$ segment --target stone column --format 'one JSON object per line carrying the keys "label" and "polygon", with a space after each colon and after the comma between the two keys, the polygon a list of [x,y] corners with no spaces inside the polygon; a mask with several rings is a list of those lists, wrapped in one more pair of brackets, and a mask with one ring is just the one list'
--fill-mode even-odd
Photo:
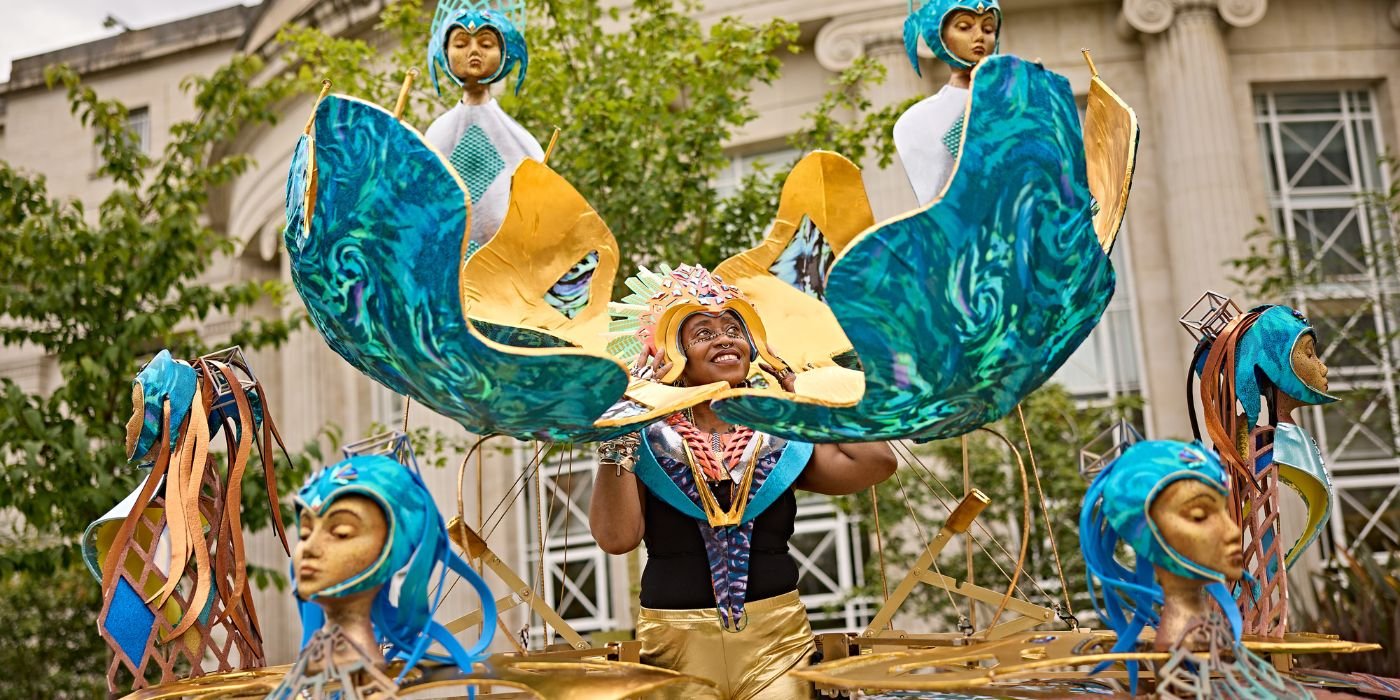
{"label": "stone column", "polygon": [[[869,87],[868,93],[874,110],[902,102],[912,97],[932,95],[931,81],[917,75],[908,61],[903,44],[902,29],[906,13],[904,4],[869,12],[852,14],[829,22],[816,34],[815,55],[822,68],[838,73],[850,67],[859,57],[868,56],[886,67],[886,79],[883,84]],[[876,219],[880,221],[914,208],[917,202],[897,155],[888,168],[880,169],[873,162],[863,163],[863,175]],[[943,69],[932,72],[945,78],[947,71]],[[884,133],[878,138],[891,139],[891,133]]]}
{"label": "stone column", "polygon": [[1259,22],[1267,8],[1267,0],[1123,0],[1122,19],[1127,28],[1143,34],[1152,110],[1144,116],[1144,134],[1156,141],[1157,167],[1164,180],[1167,245],[1173,286],[1171,297],[1176,309],[1184,310],[1208,288],[1229,292],[1227,259],[1241,257],[1246,251],[1244,235],[1256,226],[1256,215],[1261,213],[1248,185],[1246,163],[1257,157],[1253,142],[1241,138],[1240,128],[1246,121],[1237,113],[1223,26],[1246,27]]}

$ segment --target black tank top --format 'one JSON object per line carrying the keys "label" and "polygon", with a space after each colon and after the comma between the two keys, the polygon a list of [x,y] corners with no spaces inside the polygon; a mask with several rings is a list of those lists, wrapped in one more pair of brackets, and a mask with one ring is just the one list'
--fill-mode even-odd
{"label": "black tank top", "polygon": [[[648,559],[641,579],[640,605],[653,609],[690,609],[713,608],[716,604],[709,564],[700,528],[704,523],[676,510],[643,487],[645,495],[645,537]],[[752,602],[784,594],[797,589],[798,573],[796,563],[788,551],[788,542],[793,533],[797,507],[794,489],[790,488],[755,519],[750,556],[750,566],[746,600]],[[723,509],[729,506],[729,490],[722,485],[713,490]]]}

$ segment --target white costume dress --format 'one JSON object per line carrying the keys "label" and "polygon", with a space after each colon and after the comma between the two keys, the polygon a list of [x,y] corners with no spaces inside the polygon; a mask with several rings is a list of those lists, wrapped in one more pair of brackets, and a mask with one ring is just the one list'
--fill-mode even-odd
{"label": "white costume dress", "polygon": [[900,116],[893,129],[895,146],[920,205],[926,205],[937,198],[952,175],[961,141],[963,120],[970,93],[967,89],[945,85],[938,93],[919,102]]}
{"label": "white costume dress", "polygon": [[481,105],[468,105],[461,102],[433,122],[424,137],[447,158],[467,186],[472,198],[472,214],[469,253],[484,244],[499,230],[508,206],[511,178],[516,167],[526,158],[543,160],[543,151],[538,141],[519,124],[505,113],[494,98]]}

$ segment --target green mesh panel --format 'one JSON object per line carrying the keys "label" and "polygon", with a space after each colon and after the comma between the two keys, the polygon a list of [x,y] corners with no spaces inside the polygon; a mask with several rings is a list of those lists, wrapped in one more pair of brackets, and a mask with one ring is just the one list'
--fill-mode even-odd
{"label": "green mesh panel", "polygon": [[506,164],[495,147],[480,126],[474,124],[465,133],[451,154],[450,161],[468,188],[473,205],[477,204],[486,190],[504,170]]}
{"label": "green mesh panel", "polygon": [[945,146],[953,157],[957,158],[959,154],[962,136],[964,128],[965,116],[960,116],[954,123],[946,133],[943,140]]}

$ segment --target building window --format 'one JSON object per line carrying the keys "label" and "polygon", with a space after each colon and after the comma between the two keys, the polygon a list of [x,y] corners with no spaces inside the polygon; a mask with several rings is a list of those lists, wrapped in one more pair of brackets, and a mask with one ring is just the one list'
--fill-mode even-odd
{"label": "building window", "polygon": [[1050,381],[1061,385],[1078,400],[1091,403],[1113,402],[1121,397],[1140,393],[1142,384],[1138,321],[1127,249],[1130,237],[1125,230],[1119,235],[1111,257],[1117,275],[1115,292],[1097,326]]}
{"label": "building window", "polygon": [[[562,446],[549,447],[549,454],[539,469],[545,498],[537,500],[534,474],[530,475],[526,493],[524,513],[526,540],[529,544],[528,572],[520,572],[524,579],[538,587],[542,551],[544,564],[544,600],[580,634],[618,629],[620,625],[613,603],[613,585],[627,586],[626,578],[614,582],[608,555],[598,547],[590,531],[588,516],[596,466],[590,449]],[[531,635],[538,642],[544,634],[538,617],[531,616]],[[528,468],[535,448],[516,450],[521,457],[521,468]],[[536,511],[536,501],[543,502],[543,511]],[[543,548],[539,547],[541,528],[543,532]]]}
{"label": "building window", "polygon": [[812,628],[817,631],[830,630],[844,631],[859,630],[868,625],[882,602],[878,598],[854,597],[849,592],[864,585],[864,564],[869,535],[860,526],[860,520],[837,509],[831,498],[799,491],[797,517],[789,548],[797,564],[799,573],[798,590],[807,607]]}
{"label": "building window", "polygon": [[1384,212],[1366,202],[1366,194],[1386,190],[1390,184],[1379,159],[1385,151],[1375,95],[1368,89],[1318,92],[1259,91],[1255,97],[1256,125],[1268,178],[1272,224],[1284,242],[1288,277],[1294,282],[1290,302],[1309,317],[1317,329],[1332,392],[1343,399],[1334,405],[1304,409],[1302,416],[1319,443],[1334,478],[1335,493],[1329,543],[1384,552],[1400,546],[1400,422],[1396,399],[1400,353],[1395,337],[1400,328],[1400,282],[1396,278],[1395,237]]}
{"label": "building window", "polygon": [[134,136],[142,154],[151,154],[151,134],[149,108],[145,107],[139,107],[128,110],[127,126]]}
{"label": "building window", "polygon": [[784,147],[779,149],[731,157],[729,164],[714,178],[712,186],[721,199],[730,198],[743,183],[744,178],[761,168],[771,174],[777,169],[787,169],[794,165],[803,154],[798,150]]}

